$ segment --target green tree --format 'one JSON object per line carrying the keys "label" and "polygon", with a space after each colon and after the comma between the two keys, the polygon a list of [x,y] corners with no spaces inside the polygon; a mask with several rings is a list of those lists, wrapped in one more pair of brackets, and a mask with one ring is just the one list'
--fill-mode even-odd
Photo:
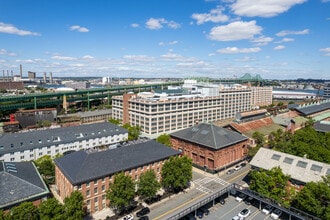
{"label": "green tree", "polygon": [[65,219],[69,220],[73,220],[82,219],[84,215],[83,198],[82,194],[78,191],[73,191],[70,196],[65,198],[64,201],[64,207],[65,215]]}
{"label": "green tree", "polygon": [[325,220],[330,219],[330,175],[325,176],[322,181],[318,182],[311,182],[307,183],[301,191],[299,191],[292,201],[291,205],[294,207]]}
{"label": "green tree", "polygon": [[192,178],[192,160],[186,156],[181,157],[177,156],[169,158],[164,164],[162,168],[161,177],[162,177],[161,184],[167,192],[168,191],[177,191],[182,190],[187,187],[187,186],[189,182]]}
{"label": "green tree", "polygon": [[55,198],[51,198],[44,201],[40,204],[39,209],[40,219],[47,220],[59,220],[64,219],[64,206],[58,202]]}
{"label": "green tree", "polygon": [[161,135],[157,137],[156,141],[169,147],[173,146],[172,145],[170,139],[170,135],[166,134],[161,134]]}
{"label": "green tree", "polygon": [[153,170],[149,170],[144,173],[140,175],[140,178],[137,184],[138,188],[137,193],[142,199],[148,199],[154,196],[160,188],[160,184],[157,180],[157,178],[155,173]]}
{"label": "green tree", "polygon": [[109,188],[106,194],[107,199],[111,200],[110,201],[110,207],[114,210],[118,212],[122,211],[130,205],[133,200],[135,196],[135,185],[131,177],[124,174],[124,172],[123,172],[116,174],[114,177],[114,182],[109,184]]}
{"label": "green tree", "polygon": [[110,118],[108,121],[113,124],[118,125],[122,122],[121,121],[117,119]]}
{"label": "green tree", "polygon": [[32,202],[23,202],[18,206],[14,207],[11,211],[11,218],[17,220],[38,220],[39,218],[38,208],[35,206],[34,206]]}
{"label": "green tree", "polygon": [[38,170],[43,177],[46,183],[48,184],[52,184],[54,183],[55,171],[55,166],[53,161],[50,155],[46,155],[34,161],[35,164]]}
{"label": "green tree", "polygon": [[10,215],[6,214],[3,210],[0,209],[0,220],[10,220]]}
{"label": "green tree", "polygon": [[128,130],[128,139],[129,141],[133,140],[137,140],[139,138],[140,132],[140,127],[138,126],[131,126],[131,125],[127,123],[128,124],[124,124],[122,127]]}
{"label": "green tree", "polygon": [[257,146],[261,147],[263,146],[265,142],[265,138],[263,134],[257,131],[253,133],[252,136],[252,137],[255,141],[257,145]]}
{"label": "green tree", "polygon": [[249,184],[250,189],[259,193],[262,195],[272,199],[286,206],[288,206],[290,201],[288,201],[289,194],[287,189],[288,181],[290,177],[286,175],[284,175],[280,167],[275,167],[270,170],[255,170],[251,171],[249,175],[250,179],[250,186]]}

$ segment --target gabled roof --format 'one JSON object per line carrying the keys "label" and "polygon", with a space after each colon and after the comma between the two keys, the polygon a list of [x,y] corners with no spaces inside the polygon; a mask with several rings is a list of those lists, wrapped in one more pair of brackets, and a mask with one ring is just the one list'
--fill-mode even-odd
{"label": "gabled roof", "polygon": [[36,168],[32,162],[0,162],[0,208],[6,209],[16,204],[25,201],[32,201],[46,196],[50,193],[47,187],[42,178],[39,174]]}
{"label": "gabled roof", "polygon": [[160,161],[179,154],[180,152],[152,140],[145,142],[132,145],[124,146],[113,149],[91,153],[84,151],[80,151],[72,153],[57,159],[55,159],[55,164],[62,172],[71,183],[73,185],[75,185],[112,175],[118,172],[132,169],[155,162]]}
{"label": "gabled roof", "polygon": [[172,137],[178,138],[184,140],[217,150],[224,148],[243,141],[247,140],[248,138],[236,132],[211,124],[202,123],[192,127],[175,132],[169,135]]}
{"label": "gabled roof", "polygon": [[71,143],[71,142],[87,140],[93,138],[100,138],[106,136],[110,136],[122,134],[126,134],[127,130],[116,125],[112,124],[108,122],[102,122],[100,123],[86,124],[77,126],[65,127],[42,130],[30,131],[19,133],[6,133],[0,136],[0,154],[10,153],[12,152],[28,150],[58,144]]}
{"label": "gabled roof", "polygon": [[330,175],[330,165],[328,164],[296,156],[290,154],[284,153],[269,149],[264,148],[260,148],[250,163],[252,166],[261,168],[266,170],[270,170],[274,167],[280,167],[285,175],[290,175],[292,179],[305,183],[313,181],[321,181],[323,176]]}
{"label": "gabled roof", "polygon": [[312,114],[316,113],[330,109],[330,100],[326,100],[324,101],[312,104],[307,105],[303,105],[295,108],[295,110],[307,116]]}

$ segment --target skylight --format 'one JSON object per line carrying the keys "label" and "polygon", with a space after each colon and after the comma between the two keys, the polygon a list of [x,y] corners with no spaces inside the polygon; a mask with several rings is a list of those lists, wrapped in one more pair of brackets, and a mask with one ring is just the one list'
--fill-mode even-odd
{"label": "skylight", "polygon": [[284,157],[286,158],[282,161],[289,164],[292,164],[293,160],[292,158]]}
{"label": "skylight", "polygon": [[281,157],[281,156],[277,154],[273,154],[271,158],[271,159],[279,161],[279,160]]}
{"label": "skylight", "polygon": [[312,164],[311,169],[311,170],[319,172],[321,172],[321,171],[323,167],[318,165]]}
{"label": "skylight", "polygon": [[296,165],[297,166],[302,168],[306,168],[307,164],[307,162],[299,161],[298,161]]}

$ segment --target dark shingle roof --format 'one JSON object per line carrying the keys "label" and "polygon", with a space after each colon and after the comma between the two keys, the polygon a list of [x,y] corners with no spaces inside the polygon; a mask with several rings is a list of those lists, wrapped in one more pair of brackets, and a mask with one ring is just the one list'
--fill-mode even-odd
{"label": "dark shingle roof", "polygon": [[309,105],[295,108],[295,110],[296,110],[301,113],[307,116],[312,114],[316,113],[330,109],[330,100],[329,100],[319,103]]}
{"label": "dark shingle roof", "polygon": [[17,203],[27,200],[33,200],[34,198],[38,198],[46,196],[50,193],[47,187],[38,172],[36,168],[32,162],[0,162],[0,198],[0,208],[4,208],[9,207]]}
{"label": "dark shingle roof", "polygon": [[[6,133],[0,136],[0,154],[28,150],[37,148],[41,147],[50,146],[56,144],[71,143],[71,142],[87,140],[93,138],[100,138],[106,136],[110,136],[127,133],[127,130],[116,125],[112,124],[108,122],[101,122],[103,123],[86,124],[78,126],[56,128],[52,129],[41,130],[31,131],[19,133]],[[56,140],[57,137],[60,140]]]}
{"label": "dark shingle roof", "polygon": [[216,150],[247,140],[248,138],[236,132],[220,127],[216,126],[212,124],[206,124],[202,123],[192,127],[172,133],[170,136],[191,142],[211,148]]}
{"label": "dark shingle roof", "polygon": [[74,185],[97,179],[114,174],[121,171],[128,170],[144,165],[163,160],[172,156],[178,155],[180,152],[159,143],[153,140],[133,145],[124,146],[109,150],[91,153],[84,151],[75,152],[55,160],[55,163],[70,182]]}

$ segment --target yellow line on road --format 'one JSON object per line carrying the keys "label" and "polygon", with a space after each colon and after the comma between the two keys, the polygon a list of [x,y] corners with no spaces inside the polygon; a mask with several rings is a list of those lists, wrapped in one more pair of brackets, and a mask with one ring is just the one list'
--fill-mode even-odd
{"label": "yellow line on road", "polygon": [[239,178],[244,175],[245,175],[250,171],[248,170],[246,171],[245,171],[237,176],[234,177],[228,180],[228,182],[232,182],[230,183],[235,182],[233,181]]}
{"label": "yellow line on road", "polygon": [[177,210],[198,199],[205,195],[205,193],[202,193],[202,194],[194,198],[193,199],[182,204],[173,209],[170,210],[155,218],[155,220],[159,219],[175,211],[176,210]]}

